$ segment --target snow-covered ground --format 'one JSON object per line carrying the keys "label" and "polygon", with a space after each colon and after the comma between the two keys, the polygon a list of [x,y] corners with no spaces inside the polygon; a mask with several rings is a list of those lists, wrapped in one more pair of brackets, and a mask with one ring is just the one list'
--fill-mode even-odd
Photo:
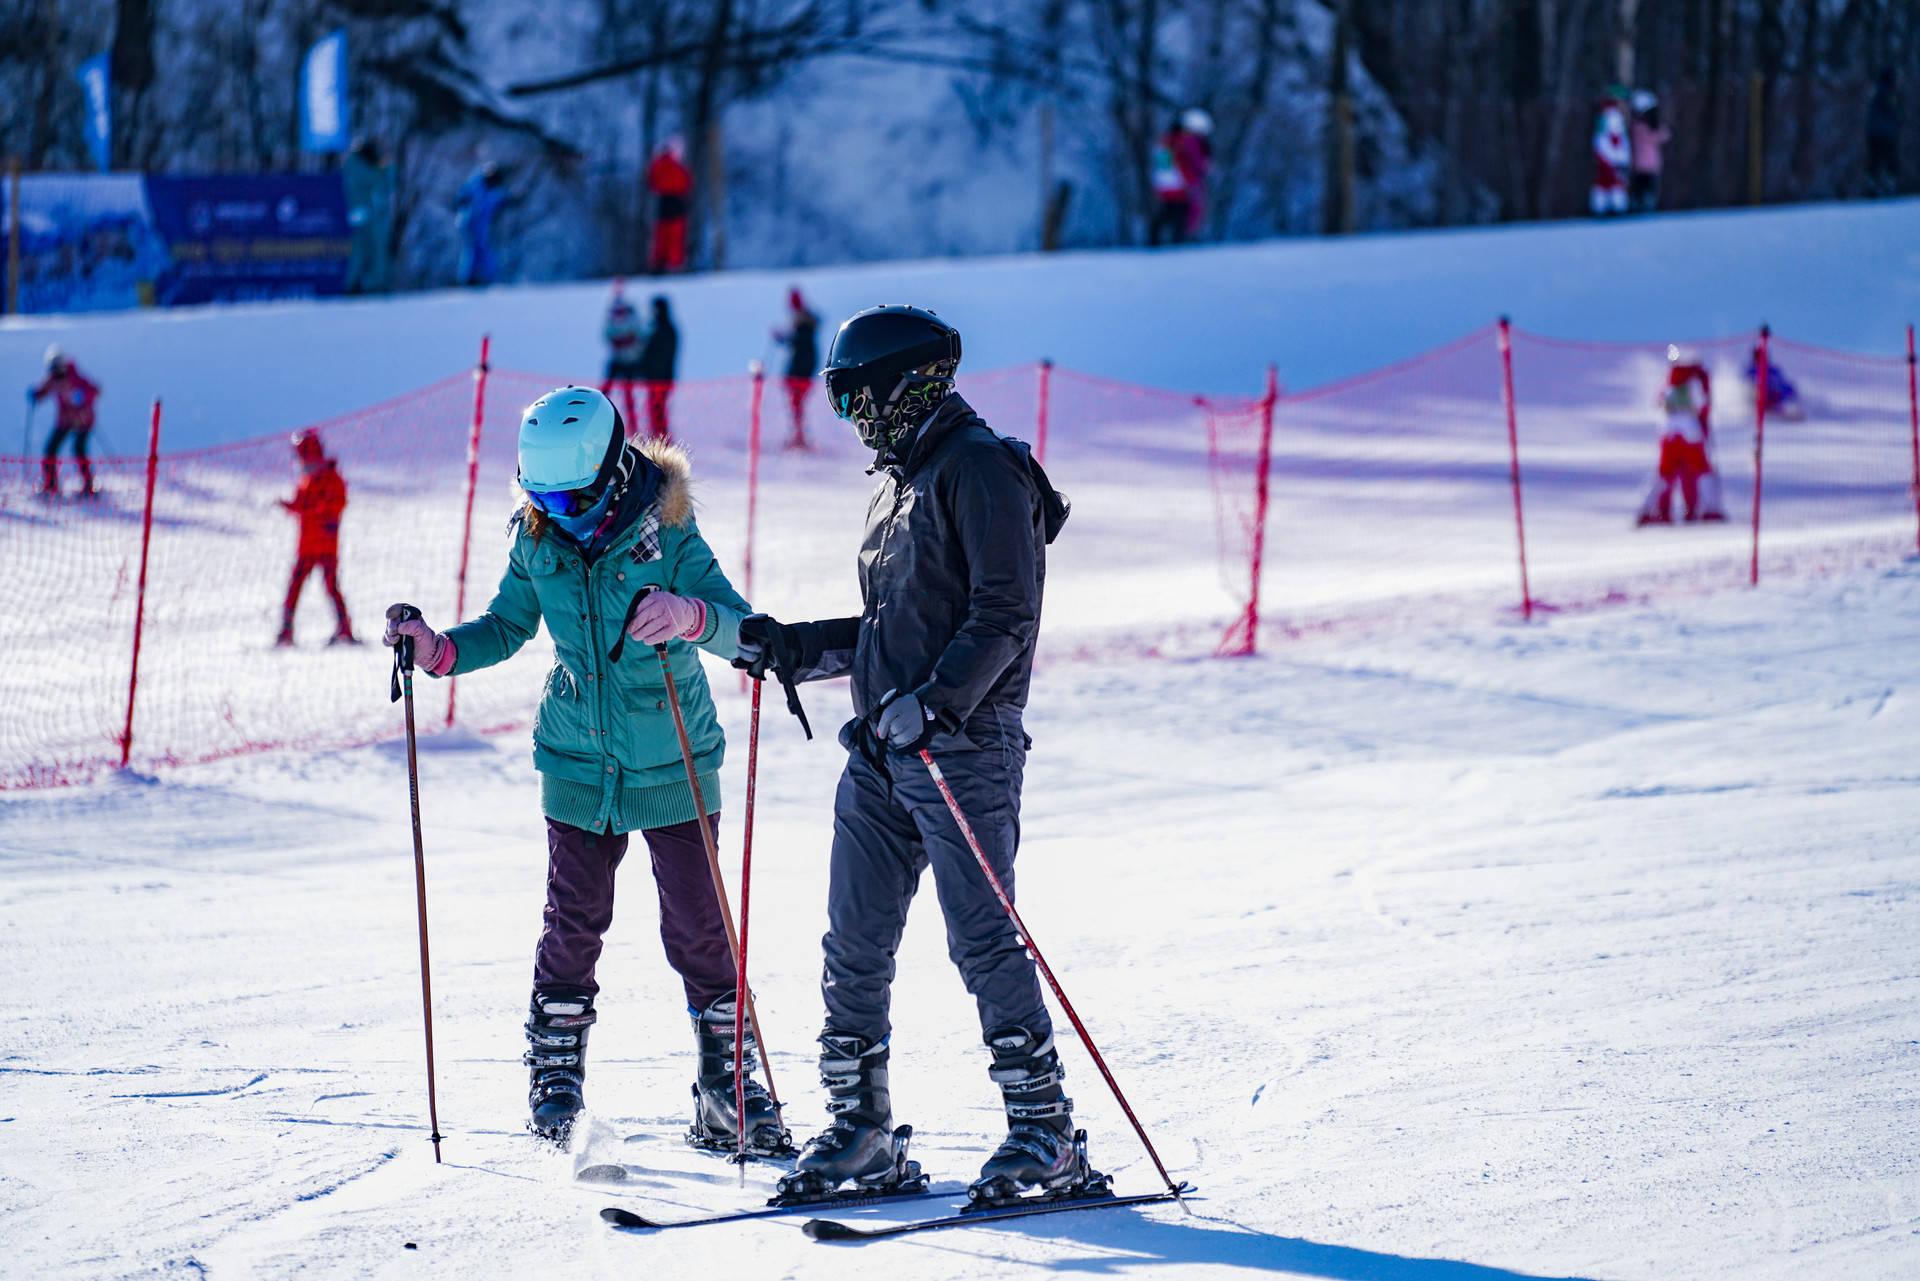
{"label": "snow-covered ground", "polygon": [[[1052,559],[1020,867],[1021,907],[1175,1174],[1201,1186],[1193,1209],[1108,1210],[852,1247],[810,1243],[794,1218],[649,1236],[602,1226],[605,1203],[681,1212],[752,1204],[771,1184],[681,1146],[692,1045],[643,869],[627,873],[590,1060],[591,1123],[572,1154],[541,1152],[524,1133],[523,1009],[544,881],[544,846],[525,734],[454,738],[422,756],[444,1166],[427,1139],[405,767],[394,747],[252,756],[73,788],[0,792],[0,1274],[30,1276],[526,1276],[974,1277],[1046,1271],[1440,1281],[1504,1277],[1907,1277],[1920,1270],[1919,1022],[1913,743],[1920,726],[1920,587],[1902,453],[1904,370],[1792,356],[1810,397],[1806,422],[1768,430],[1769,526],[1761,588],[1740,589],[1748,467],[1734,345],[1712,351],[1733,528],[1627,529],[1653,450],[1649,351],[1516,358],[1538,597],[1587,605],[1628,581],[1635,605],[1514,620],[1508,465],[1490,337],[1455,354],[1283,407],[1278,425],[1264,653],[1248,660],[1083,661],[1079,643],[1206,623],[1201,653],[1240,599],[1233,529],[1247,494],[1224,492],[1191,403],[1111,385],[1058,393],[1050,469],[1077,509]],[[948,288],[978,366],[1038,355],[1176,386],[1255,390],[1265,358],[1331,375],[1458,335],[1500,309],[1564,335],[1652,337],[1742,329],[1760,309],[1801,338],[1889,353],[1915,293],[1909,204],[1177,253],[858,268],[808,278],[836,305]],[[492,326],[503,366],[592,368],[595,286],[0,325],[0,368],[27,367],[53,333],[123,390],[159,378],[189,440],[244,438],[415,386]],[[260,700],[396,726],[379,651],[266,651],[285,543],[283,443],[167,462],[138,744],[167,707],[247,740]],[[114,468],[103,507],[0,510],[3,744],[46,745],[53,724],[96,753],[116,730],[136,484]],[[804,742],[772,698],[763,742],[752,937],[756,993],[796,1130],[823,1122],[811,1066],[835,745]],[[448,614],[466,387],[462,380],[329,432],[355,476],[347,589],[368,623],[391,591]],[[933,903],[919,903],[901,956],[894,1097],[932,1176],[962,1186],[1003,1124]],[[848,608],[864,460],[838,435],[764,463],[756,601],[783,616]],[[695,422],[705,527],[731,571],[742,561],[740,387]],[[1151,1191],[1155,1175],[1082,1051],[1065,1052],[1093,1155],[1125,1191]],[[695,324],[761,324],[785,278],[736,276],[675,285],[708,301]],[[520,716],[542,668],[535,654],[461,682],[463,720]],[[723,861],[737,872],[746,703],[714,668],[730,740]],[[479,531],[506,511],[507,436],[484,445]],[[1002,382],[994,421],[1024,434],[1028,370]],[[571,1173],[583,1161],[627,1165],[625,1185],[579,1187]],[[1623,255],[1661,292],[1629,307],[1616,287]],[[843,685],[807,692],[816,727],[846,715]],[[470,611],[498,569],[499,540],[479,541]],[[445,687],[423,681],[423,722],[438,725]]]}
{"label": "snow-covered ground", "polygon": [[[1920,565],[1913,563],[1621,612],[1298,644],[1255,660],[1052,666],[1037,683],[1020,889],[1024,912],[1174,1172],[1203,1188],[1193,1210],[1105,1211],[856,1247],[810,1243],[792,1219],[647,1236],[606,1229],[594,1212],[615,1202],[667,1213],[751,1204],[771,1182],[679,1148],[692,1053],[676,987],[658,954],[651,892],[630,874],[602,972],[604,1013],[592,1047],[590,1139],[576,1157],[542,1153],[522,1132],[521,1018],[544,875],[535,779],[517,736],[422,757],[445,1166],[434,1167],[426,1133],[404,764],[392,750],[266,757],[0,801],[6,1040],[0,1063],[0,1239],[10,1275],[413,1276],[1019,1276],[1045,1271],[1205,1277],[1248,1271],[1343,1279],[1905,1277],[1920,1267],[1920,1042],[1913,743],[1920,730]],[[821,1122],[811,1068],[830,793],[839,753],[771,714],[764,734],[752,941],[776,1078],[802,1130]],[[945,957],[937,911],[922,901],[908,930],[897,997],[895,1100],[936,1180],[964,1182],[1000,1125],[969,1005]],[[1150,1190],[1155,1177],[1082,1052],[1066,1050],[1093,1153],[1125,1190]],[[574,1185],[574,1161],[627,1163],[626,1189]],[[727,772],[726,861],[738,859],[739,756]],[[845,696],[814,692],[815,723],[832,723]],[[742,741],[743,700],[722,699],[730,734]]]}
{"label": "snow-covered ground", "polygon": [[[768,332],[781,320],[788,284],[799,283],[832,327],[855,309],[905,300],[931,307],[962,328],[968,367],[976,371],[1048,358],[1091,373],[1185,391],[1255,395],[1270,361],[1290,388],[1307,387],[1409,357],[1509,314],[1520,327],[1565,338],[1656,341],[1751,333],[1762,321],[1803,342],[1894,356],[1920,303],[1920,258],[1912,249],[1920,202],[1906,201],[1674,215],[1617,223],[1564,223],[1152,251],[1127,250],[894,263],[631,282],[643,298],[657,287],[672,299],[682,332],[680,377],[691,380],[741,373],[754,358],[778,368]],[[149,401],[163,398],[168,449],[253,438],[356,410],[472,366],[482,332],[491,332],[497,366],[596,378],[604,363],[605,282],[406,295],[389,301],[234,305],[142,314],[0,319],[0,376],[22,387],[38,377],[44,346],[59,341],[106,387],[97,452],[141,453]]]}

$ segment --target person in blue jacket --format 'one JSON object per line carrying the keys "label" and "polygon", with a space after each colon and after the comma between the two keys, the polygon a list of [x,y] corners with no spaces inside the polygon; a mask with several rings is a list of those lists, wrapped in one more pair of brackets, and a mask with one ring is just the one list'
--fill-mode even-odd
{"label": "person in blue jacket", "polygon": [[458,283],[470,286],[491,285],[497,274],[498,266],[493,249],[493,223],[500,209],[515,200],[506,191],[504,174],[497,163],[488,160],[462,187],[456,201],[456,217],[462,240]]}

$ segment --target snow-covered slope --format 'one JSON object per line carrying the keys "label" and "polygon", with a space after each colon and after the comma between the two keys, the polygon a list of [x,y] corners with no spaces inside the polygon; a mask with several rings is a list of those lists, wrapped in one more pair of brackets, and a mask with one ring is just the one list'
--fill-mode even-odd
{"label": "snow-covered slope", "polygon": [[[159,785],[115,785],[0,800],[0,952],[5,964],[0,1242],[11,1274],[41,1277],[531,1276],[1019,1277],[1061,1272],[1191,1278],[1265,1274],[1343,1279],[1907,1277],[1920,1265],[1913,1008],[1920,997],[1911,745],[1920,729],[1920,571],[1908,566],[1662,608],[1296,648],[1261,660],[1053,667],[1037,685],[1020,886],[1022,909],[1174,1172],[1201,1185],[1195,1213],[1111,1211],[850,1248],[810,1243],[792,1219],[655,1236],[612,1233],[594,1212],[613,1202],[666,1214],[754,1203],[773,1177],[687,1154],[678,1142],[692,1055],[677,988],[660,958],[645,872],[629,877],[602,971],[602,1020],[593,1042],[591,1158],[632,1167],[625,1189],[583,1188],[524,1135],[520,1027],[544,872],[535,780],[518,739],[423,758],[444,1166],[427,1144],[404,764],[392,751],[267,758],[181,771]],[[822,1123],[810,1065],[835,746],[804,743],[781,715],[765,733],[752,926],[760,1006],[795,1125]],[[999,1123],[973,1021],[926,894],[902,948],[893,1086],[931,1174],[950,1185],[970,1177]],[[1078,1045],[1064,1050],[1093,1153],[1127,1191],[1151,1188],[1154,1175]],[[729,767],[726,863],[738,858],[738,765]],[[831,723],[838,696],[815,698],[815,723]]]}
{"label": "snow-covered slope", "polygon": [[[80,788],[0,796],[0,1271],[30,1276],[784,1276],[806,1281],[1092,1273],[1457,1281],[1513,1277],[1906,1278],[1920,1265],[1916,886],[1912,746],[1920,726],[1920,561],[1882,566],[1590,614],[1404,613],[1244,660],[1044,663],[1036,679],[1019,885],[1022,910],[1174,1172],[1203,1188],[1195,1213],[1108,1211],[852,1248],[812,1244],[791,1220],[651,1237],[610,1232],[593,1213],[611,1200],[667,1213],[754,1203],[772,1179],[688,1154],[679,1142],[692,1050],[677,987],[660,959],[644,866],[630,866],[606,957],[581,1150],[544,1154],[525,1135],[521,1032],[546,848],[525,735],[445,742],[422,758],[444,1166],[427,1145],[405,764],[393,749],[257,756]],[[1251,384],[1270,340],[1336,371],[1342,334],[1383,358],[1472,326],[1503,306],[1539,329],[1622,336],[1737,328],[1759,311],[1802,338],[1888,351],[1917,268],[1899,237],[1912,204],[1184,253],[863,268],[810,278],[835,306],[942,283],[983,365],[1038,353],[1182,386]],[[11,368],[54,332],[121,388],[151,374],[201,440],[258,433],[413,384],[491,325],[503,364],[569,366],[590,351],[598,291],[587,287],[46,323],[1,330]],[[1328,583],[1367,596],[1340,531],[1417,551],[1429,589],[1452,548],[1485,541],[1504,580],[1505,460],[1478,435],[1495,365],[1480,363],[1478,401],[1414,376],[1400,422],[1364,423],[1334,395],[1289,418],[1287,452],[1314,490],[1282,485],[1270,590],[1290,610]],[[1218,576],[1201,442],[1153,451],[1060,422],[1055,473],[1080,504],[1049,575],[1048,643],[1106,623],[1166,623]],[[756,992],[790,1119],[803,1133],[823,1122],[812,1067],[830,803],[841,752],[771,711],[763,734],[752,934]],[[927,1169],[949,1188],[970,1178],[1002,1123],[933,903],[920,902],[901,955],[893,1086]],[[763,594],[779,614],[848,589],[860,461],[843,438],[817,454],[770,457]],[[1615,463],[1563,440],[1549,456],[1538,551],[1543,573],[1573,576],[1619,551],[1634,496]],[[384,699],[379,653],[331,654],[367,679],[307,682],[304,650],[267,665],[253,596],[234,596],[179,642],[221,663],[181,700],[210,715],[235,678]],[[693,356],[771,311],[784,278],[737,276],[678,285]],[[1064,1052],[1094,1157],[1128,1192],[1152,1188],[1152,1171],[1079,1046]],[[731,569],[738,450],[712,444],[713,529]],[[1650,452],[1636,374],[1607,402],[1634,459]],[[540,675],[531,654],[462,685],[476,703]],[[727,764],[723,862],[737,872],[743,751]],[[1525,421],[1531,439],[1607,390],[1598,374]],[[1330,465],[1422,426],[1397,469]],[[420,551],[415,525],[366,526],[358,545]],[[630,1166],[621,1190],[575,1186],[581,1160]],[[1655,292],[1629,307],[1616,259],[1638,255]],[[816,727],[847,714],[843,686],[808,691]],[[35,601],[35,625],[58,634],[65,582]],[[1700,545],[1680,529],[1647,532],[1635,555]],[[720,714],[738,746],[746,708],[725,674]]]}
{"label": "snow-covered slope", "polygon": [[[1555,224],[1146,252],[1120,251],[882,264],[791,272],[744,272],[664,282],[682,327],[682,378],[730,375],[777,354],[768,341],[790,283],[799,283],[832,324],[862,306],[905,299],[935,308],[964,331],[969,367],[978,370],[1048,357],[1091,373],[1184,390],[1255,395],[1270,361],[1290,388],[1305,387],[1412,355],[1509,313],[1521,327],[1569,338],[1659,340],[1749,332],[1763,320],[1800,342],[1900,355],[1903,327],[1920,308],[1920,260],[1911,250],[1920,202],[1665,216],[1610,224]],[[599,334],[607,296],[605,282],[422,294],[377,301],[235,306],[156,314],[13,318],[0,323],[0,374],[23,386],[37,376],[44,346],[57,340],[106,385],[99,449],[135,453],[144,446],[146,403],[162,396],[170,449],[247,438],[352,411],[472,365],[482,332],[493,334],[496,365],[596,378],[604,360]]]}

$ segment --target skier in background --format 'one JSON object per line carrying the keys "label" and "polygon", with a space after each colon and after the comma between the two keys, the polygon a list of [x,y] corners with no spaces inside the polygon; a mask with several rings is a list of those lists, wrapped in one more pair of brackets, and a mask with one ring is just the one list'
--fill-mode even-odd
{"label": "skier in background", "polygon": [[693,178],[683,160],[683,145],[678,138],[671,138],[656,152],[647,169],[646,186],[656,197],[656,210],[649,255],[649,272],[656,274],[685,271],[687,263],[687,226]]}
{"label": "skier in background", "polygon": [[[585,1047],[596,1015],[596,968],[613,915],[616,879],[633,833],[643,836],[658,894],[661,939],[681,983],[698,1048],[690,1140],[697,1145],[732,1152],[739,1130],[733,1075],[736,973],[701,834],[703,822],[717,835],[724,739],[697,648],[729,660],[747,604],[732,588],[694,522],[690,461],[681,449],[656,440],[633,445],[612,402],[594,389],[562,386],[527,406],[518,432],[518,481],[527,498],[511,521],[508,566],[485,613],[439,634],[408,605],[389,609],[385,643],[411,638],[417,665],[435,677],[475,672],[510,659],[545,623],[557,656],[534,722],[533,747],[549,854],[543,925],[536,947],[528,1022],[529,1130],[564,1142],[584,1106]],[[757,1050],[750,1021],[743,1046],[749,1148],[769,1155],[792,1150],[770,1098],[754,1077]],[[656,643],[666,647],[708,814],[700,813],[687,777]],[[643,584],[657,588],[635,605]]]}
{"label": "skier in background", "polygon": [[793,431],[785,445],[789,449],[805,449],[809,447],[805,432],[805,405],[812,391],[814,377],[819,365],[817,338],[819,317],[807,307],[797,286],[790,289],[788,300],[789,314],[786,328],[774,330],[774,341],[790,349],[784,381],[790,404]]}
{"label": "skier in background", "polygon": [[1670,345],[1668,349],[1669,373],[1656,404],[1665,412],[1657,474],[1643,505],[1636,524],[1673,524],[1672,492],[1677,482],[1681,490],[1687,521],[1725,521],[1718,475],[1713,470],[1707,449],[1711,403],[1710,379],[1701,362]]}
{"label": "skier in background", "polygon": [[676,377],[678,334],[671,315],[668,299],[660,294],[651,299],[652,318],[636,366],[639,377],[646,386],[649,437],[665,442],[670,436],[668,403]]}
{"label": "skier in background", "polygon": [[1890,197],[1897,191],[1897,149],[1900,121],[1900,112],[1895,78],[1892,70],[1888,68],[1879,71],[1867,105],[1865,125],[1867,192],[1869,196]]}
{"label": "skier in background", "polygon": [[1627,208],[1627,176],[1632,157],[1628,134],[1626,90],[1615,85],[1609,89],[1599,105],[1591,139],[1594,162],[1594,175],[1590,195],[1591,214],[1598,217],[1624,213]]}
{"label": "skier in background", "polygon": [[458,283],[468,286],[485,286],[491,284],[497,274],[497,263],[493,250],[493,229],[496,216],[502,207],[512,202],[505,189],[505,176],[496,162],[488,161],[462,186],[456,201],[456,216],[462,244]]}
{"label": "skier in background", "polygon": [[300,520],[296,557],[283,604],[282,622],[275,645],[285,647],[294,645],[293,618],[306,581],[316,568],[321,571],[324,586],[336,615],[336,630],[328,644],[358,644],[338,581],[338,542],[340,523],[347,504],[347,488],[334,460],[326,455],[320,438],[313,431],[300,431],[291,439],[302,475],[292,500],[280,500],[280,505]]}
{"label": "skier in background", "polygon": [[87,445],[95,420],[95,403],[100,393],[99,387],[81,373],[69,357],[56,345],[50,345],[44,353],[45,373],[41,382],[26,391],[30,407],[49,396],[55,400],[56,418],[44,451],[40,495],[50,498],[59,497],[58,456],[62,444],[71,437],[74,457],[82,479],[78,497],[89,499],[97,497]]}
{"label": "skier in background", "polygon": [[376,139],[364,138],[356,141],[342,168],[351,237],[345,292],[351,294],[388,292],[390,288],[390,249],[395,176]]}
{"label": "skier in background", "polygon": [[[1766,363],[1764,387],[1766,412],[1793,421],[1804,421],[1805,411],[1795,385],[1778,363],[1768,358]],[[1756,346],[1745,368],[1745,376],[1749,386],[1759,392],[1758,372],[1761,358],[1758,346]]]}
{"label": "skier in background", "polygon": [[1068,1189],[1087,1178],[1035,965],[982,873],[918,752],[932,751],[997,875],[1010,890],[1019,835],[1019,796],[1029,741],[1022,727],[1041,610],[1046,550],[1068,513],[1025,444],[996,435],[953,389],[961,350],[958,332],[922,308],[886,305],[856,313],[835,336],[824,374],[830,403],[874,453],[878,481],[859,558],[863,615],[789,625],[756,614],[741,623],[737,667],[797,682],[850,673],[854,715],[839,734],[849,757],[835,798],[822,995],[826,1009],[820,1066],[833,1123],[806,1145],[780,1191],[791,1196],[821,1196],[845,1184],[886,1187],[908,1178],[903,1142],[895,1139],[889,1080],[891,980],[910,902],[925,869],[932,867],[952,958],[977,1006],[1009,1130],[973,1187],[976,1200],[998,1201],[1027,1188]]}
{"label": "skier in background", "polygon": [[1635,213],[1652,213],[1657,206],[1663,165],[1663,148],[1671,140],[1671,130],[1662,123],[1658,98],[1649,90],[1636,90],[1632,96],[1633,118],[1630,127],[1631,170],[1628,192],[1629,205]]}
{"label": "skier in background", "polygon": [[1209,139],[1212,127],[1210,115],[1198,108],[1192,108],[1177,117],[1156,143],[1151,159],[1151,178],[1157,206],[1149,226],[1149,245],[1184,243],[1196,233],[1205,219],[1206,182],[1213,161]]}
{"label": "skier in background", "polygon": [[641,360],[643,333],[636,309],[624,295],[623,282],[616,280],[603,332],[608,348],[608,359],[601,393],[611,396],[614,383],[621,383],[626,422],[635,422],[634,383],[643,378]]}

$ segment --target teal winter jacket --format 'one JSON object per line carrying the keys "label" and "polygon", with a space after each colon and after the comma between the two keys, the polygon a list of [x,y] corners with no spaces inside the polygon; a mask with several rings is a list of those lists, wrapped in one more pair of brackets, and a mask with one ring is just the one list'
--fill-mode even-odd
{"label": "teal winter jacket", "polygon": [[648,584],[707,603],[707,626],[696,642],[668,641],[668,655],[709,814],[720,809],[718,774],[724,755],[724,738],[695,645],[727,660],[737,653],[738,625],[750,607],[732,587],[694,523],[689,460],[679,447],[648,441],[639,450],[662,472],[653,503],[590,562],[578,546],[550,529],[537,541],[517,519],[507,568],[494,598],[482,616],[449,629],[458,654],[451,675],[472,672],[506,660],[531,638],[544,618],[556,654],[534,722],[534,763],[542,778],[543,811],[551,818],[592,831],[629,832],[689,821],[696,816],[658,658],[651,647],[629,640],[618,663],[610,659],[631,601]]}

